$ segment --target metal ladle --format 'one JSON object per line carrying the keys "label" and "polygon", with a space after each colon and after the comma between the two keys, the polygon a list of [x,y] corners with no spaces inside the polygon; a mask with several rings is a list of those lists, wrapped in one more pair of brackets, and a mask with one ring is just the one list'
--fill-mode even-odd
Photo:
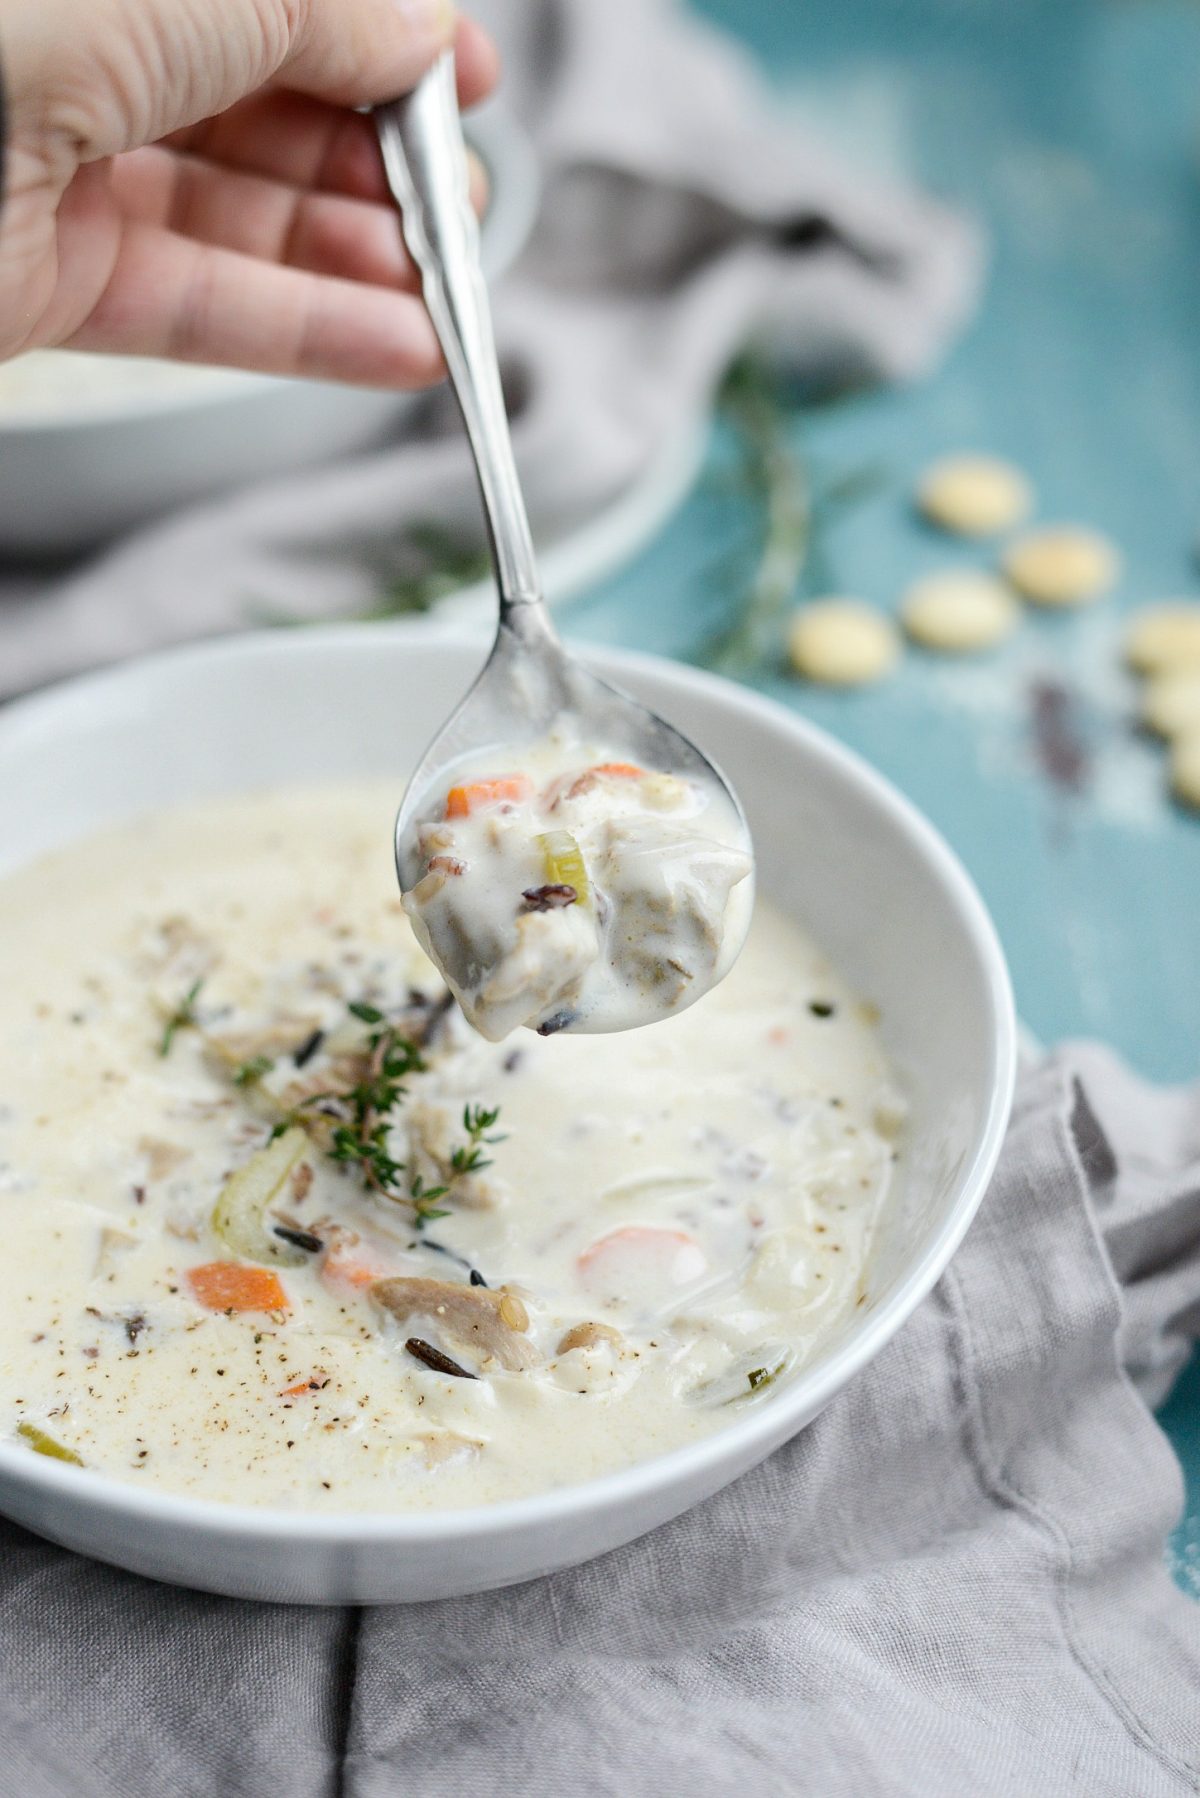
{"label": "metal ladle", "polygon": [[566,715],[578,734],[645,766],[718,788],[727,795],[743,834],[737,846],[750,850],[749,830],[739,800],[721,773],[691,741],[643,705],[588,671],[564,650],[545,606],[528,519],[514,460],[479,249],[479,230],[468,192],[468,168],[458,109],[453,54],[446,51],[405,98],[373,109],[388,183],[401,212],[405,242],[422,276],[424,299],[440,342],[468,434],[481,490],[499,598],[499,624],[491,652],[480,675],[424,754],[407,787],[396,823],[396,864],[402,888],[409,890],[421,873],[415,838],[419,814],[448,765],[473,752],[542,738]]}

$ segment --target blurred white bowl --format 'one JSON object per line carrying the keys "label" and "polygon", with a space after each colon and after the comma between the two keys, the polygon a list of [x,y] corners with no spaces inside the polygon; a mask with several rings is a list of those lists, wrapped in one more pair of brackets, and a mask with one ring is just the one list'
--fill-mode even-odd
{"label": "blurred white bowl", "polygon": [[[808,926],[859,991],[881,1006],[883,1035],[912,1103],[905,1183],[887,1210],[871,1263],[868,1303],[767,1401],[711,1437],[605,1477],[488,1508],[422,1513],[318,1515],[219,1505],[125,1485],[0,1441],[0,1510],[49,1538],[159,1579],[259,1599],[323,1603],[413,1600],[483,1590],[578,1562],[628,1541],[718,1490],[798,1431],[881,1349],[937,1279],[974,1215],[1000,1151],[1014,1078],[1014,1014],[1003,956],[978,894],[942,839],[896,791],[832,739],[755,693],[664,661],[609,652],[588,659],[695,737],[734,778],[754,829],[762,891]],[[324,629],[236,638],[154,658],[17,703],[0,716],[0,874],[49,848],[139,812],[208,795],[305,780],[392,774],[399,800],[405,776],[480,664],[485,642],[425,624]]]}
{"label": "blurred white bowl", "polygon": [[[44,351],[14,363],[0,379],[0,554],[54,556],[84,549],[176,506],[256,480],[327,462],[380,440],[419,402],[420,396],[145,360],[87,357],[74,352]],[[493,278],[511,264],[529,236],[539,200],[539,176],[532,146],[520,126],[493,101],[472,114],[467,126],[472,145],[489,171],[491,194],[482,233],[485,268]]]}

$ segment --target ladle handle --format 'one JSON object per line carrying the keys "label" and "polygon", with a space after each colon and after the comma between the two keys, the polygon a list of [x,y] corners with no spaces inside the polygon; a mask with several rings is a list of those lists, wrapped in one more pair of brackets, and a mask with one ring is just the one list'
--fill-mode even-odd
{"label": "ladle handle", "polygon": [[444,52],[408,96],[373,109],[389,185],[401,211],[405,242],[422,276],[424,299],[442,347],[469,438],[482,495],[500,598],[501,623],[517,621],[509,615],[520,607],[525,629],[534,622],[524,608],[535,607],[545,615],[529,523],[515,464],[500,378],[489,304],[479,256],[479,228],[469,198],[468,167],[457,102],[453,52]]}

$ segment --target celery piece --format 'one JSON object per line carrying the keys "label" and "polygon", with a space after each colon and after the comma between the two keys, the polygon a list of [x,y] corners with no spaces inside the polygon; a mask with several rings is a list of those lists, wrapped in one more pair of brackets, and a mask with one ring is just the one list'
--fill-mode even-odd
{"label": "celery piece", "polygon": [[689,1395],[693,1401],[709,1407],[723,1406],[747,1400],[771,1387],[786,1371],[793,1357],[789,1351],[777,1345],[766,1344],[757,1349],[734,1359],[722,1373],[694,1387]]}
{"label": "celery piece", "polygon": [[77,1466],[85,1465],[80,1456],[59,1442],[51,1435],[37,1426],[22,1420],[17,1426],[17,1434],[25,1440],[34,1451],[44,1456]]}
{"label": "celery piece", "polygon": [[540,835],[535,839],[542,853],[547,882],[553,885],[567,885],[575,890],[577,903],[584,905],[589,901],[590,891],[586,866],[578,843],[570,833],[562,830],[555,830]]}
{"label": "celery piece", "polygon": [[311,1147],[304,1130],[295,1124],[261,1148],[229,1177],[217,1200],[211,1216],[211,1226],[222,1243],[235,1254],[249,1260],[295,1266],[303,1265],[308,1258],[302,1250],[268,1234],[265,1218],[266,1209],[279,1192],[291,1171]]}

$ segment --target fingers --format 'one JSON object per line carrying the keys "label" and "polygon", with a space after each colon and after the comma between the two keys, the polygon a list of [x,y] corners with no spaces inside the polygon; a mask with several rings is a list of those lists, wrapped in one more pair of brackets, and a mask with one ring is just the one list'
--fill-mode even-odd
{"label": "fingers", "polygon": [[364,199],[383,200],[387,194],[374,126],[366,117],[298,93],[277,89],[261,91],[219,115],[165,138],[168,147],[220,164],[243,169],[305,188],[340,192]]}
{"label": "fingers", "polygon": [[394,209],[332,194],[309,194],[280,182],[221,168],[151,147],[117,159],[112,172],[112,189],[125,217],[262,260],[386,287],[415,287],[416,280]]}
{"label": "fingers", "polygon": [[[163,139],[165,146],[209,162],[268,177],[301,188],[340,193],[362,199],[383,202],[389,200],[375,129],[369,120],[358,114],[282,89],[264,90],[218,116]],[[484,192],[482,173],[476,164],[472,171],[472,188]]]}
{"label": "fingers", "polygon": [[[417,289],[417,274],[405,249],[398,215],[390,199],[383,206],[334,194],[311,194],[282,182],[218,167],[154,146],[114,160],[110,185],[125,218],[265,260],[379,286]],[[485,199],[482,171],[472,168],[472,199],[479,208]]]}
{"label": "fingers", "polygon": [[449,0],[311,0],[278,73],[283,84],[341,106],[369,105],[392,99],[409,90],[443,49],[453,44],[459,69],[460,92],[466,104],[474,103],[495,84],[499,61],[487,35],[474,22],[460,21]]}
{"label": "fingers", "polygon": [[423,307],[416,296],[266,262],[228,249],[201,244],[159,226],[134,223],[124,229],[109,283],[84,325],[68,340],[71,347],[117,353],[154,355],[273,373],[393,388],[421,387],[439,379],[444,371],[436,339]]}
{"label": "fingers", "polygon": [[484,29],[473,19],[465,17],[459,19],[453,41],[459,103],[465,109],[475,105],[493,91],[499,79],[500,61],[495,45]]}

